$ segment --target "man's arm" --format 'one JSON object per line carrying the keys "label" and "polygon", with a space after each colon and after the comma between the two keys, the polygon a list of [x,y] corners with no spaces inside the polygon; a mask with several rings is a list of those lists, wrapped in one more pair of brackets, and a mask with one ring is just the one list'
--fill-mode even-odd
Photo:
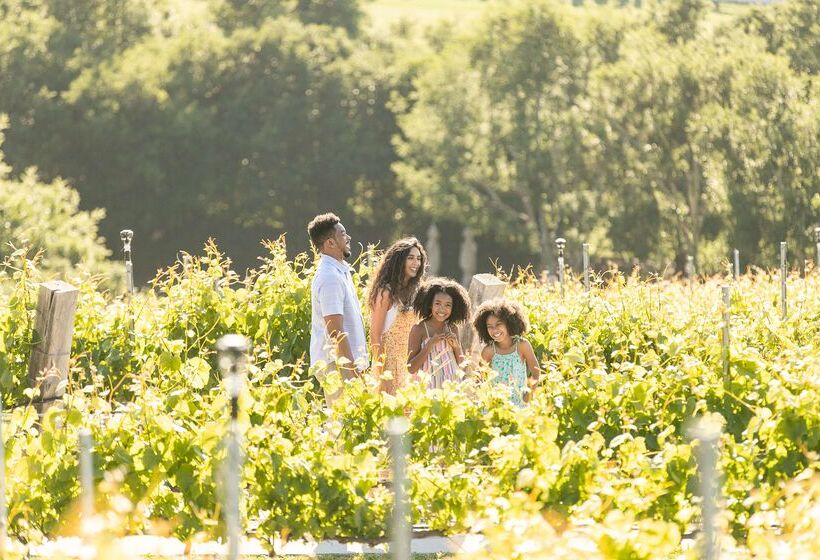
{"label": "man's arm", "polygon": [[337,358],[345,358],[349,361],[343,364],[339,364],[339,371],[344,379],[350,379],[356,377],[356,372],[354,366],[354,359],[347,335],[343,328],[343,314],[334,314],[323,317],[329,338],[334,341]]}

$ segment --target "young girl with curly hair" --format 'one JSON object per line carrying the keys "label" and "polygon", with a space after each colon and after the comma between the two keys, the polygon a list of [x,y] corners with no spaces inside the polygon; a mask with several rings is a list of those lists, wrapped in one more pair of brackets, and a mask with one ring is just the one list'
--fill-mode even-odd
{"label": "young girl with curly hair", "polygon": [[417,319],[412,307],[412,302],[425,271],[427,258],[424,248],[416,238],[410,237],[397,241],[386,250],[375,270],[368,294],[368,302],[370,309],[370,330],[373,361],[373,372],[380,380],[380,389],[394,395],[396,390],[405,384],[408,378],[408,346],[409,333]]}
{"label": "young girl with curly hair", "polygon": [[420,288],[414,299],[414,308],[421,321],[411,329],[408,342],[409,354],[409,370],[411,374],[422,371],[429,388],[440,388],[445,381],[458,381],[458,368],[464,359],[463,351],[459,339],[458,325],[468,320],[470,306],[468,294],[462,286],[453,280],[438,277],[427,280]]}
{"label": "young girl with curly hair", "polygon": [[518,406],[522,406],[529,401],[532,388],[536,385],[540,376],[540,369],[532,345],[522,336],[528,331],[528,323],[522,307],[515,302],[505,299],[494,299],[480,305],[475,314],[474,325],[481,341],[485,344],[481,354],[482,361],[488,364],[497,373],[492,382],[509,386],[511,401]]}

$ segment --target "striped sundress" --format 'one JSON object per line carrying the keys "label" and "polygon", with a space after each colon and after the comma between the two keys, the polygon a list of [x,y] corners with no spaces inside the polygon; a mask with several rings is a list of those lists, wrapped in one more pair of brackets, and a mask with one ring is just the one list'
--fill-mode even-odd
{"label": "striped sundress", "polygon": [[[445,381],[458,381],[458,364],[454,353],[447,341],[442,340],[434,344],[429,354],[422,370],[428,377],[428,388],[438,388],[442,387]],[[426,322],[424,324],[426,336],[425,341],[431,338]],[[445,332],[451,333],[448,323],[445,327]]]}

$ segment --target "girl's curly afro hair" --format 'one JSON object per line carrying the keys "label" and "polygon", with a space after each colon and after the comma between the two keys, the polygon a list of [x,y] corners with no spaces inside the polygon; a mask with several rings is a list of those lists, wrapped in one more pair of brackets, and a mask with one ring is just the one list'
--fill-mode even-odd
{"label": "girl's curly afro hair", "polygon": [[413,306],[416,313],[423,321],[432,317],[432,306],[435,295],[441,293],[449,295],[453,302],[451,315],[448,321],[457,324],[463,323],[469,318],[470,300],[467,291],[457,282],[448,278],[434,277],[422,283],[415,296]]}
{"label": "girl's curly afro hair", "polygon": [[495,316],[505,324],[508,332],[513,337],[525,334],[529,328],[528,322],[523,308],[516,302],[506,299],[493,299],[481,304],[474,315],[473,324],[481,340],[485,344],[491,344],[493,340],[488,331],[486,323],[489,316]]}

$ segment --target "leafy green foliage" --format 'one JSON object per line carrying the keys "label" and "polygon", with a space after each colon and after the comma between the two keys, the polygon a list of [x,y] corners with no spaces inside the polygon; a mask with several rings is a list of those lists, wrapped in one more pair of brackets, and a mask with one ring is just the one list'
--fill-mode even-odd
{"label": "leafy green foliage", "polygon": [[[107,259],[110,255],[98,233],[98,225],[105,212],[99,209],[88,211],[79,210],[79,196],[77,191],[63,181],[58,179],[48,184],[42,182],[33,168],[28,170],[18,178],[12,178],[10,169],[4,161],[0,150],[0,237],[0,259],[17,256],[28,251],[39,253],[38,267],[44,274],[65,276],[77,272],[78,267],[94,273],[113,272]],[[2,147],[5,119],[0,114],[0,147]],[[20,249],[24,251],[15,254]]]}
{"label": "leafy green foliage", "polygon": [[[812,0],[791,0],[751,12],[737,26],[732,16],[719,26],[706,17],[700,0],[667,0],[643,9],[541,0],[506,2],[379,2],[376,7],[354,0],[105,0],[83,4],[49,0],[0,0],[0,112],[10,115],[6,156],[19,182],[33,166],[46,185],[63,178],[81,195],[83,208],[104,208],[106,217],[95,217],[110,250],[118,249],[117,232],[134,228],[136,277],[140,284],[176,258],[177,248],[193,251],[214,236],[243,269],[255,264],[258,239],[288,233],[291,256],[308,248],[303,225],[317,212],[330,208],[340,213],[362,244],[425,228],[433,215],[444,229],[468,225],[487,240],[504,244],[511,261],[551,263],[551,238],[590,241],[602,259],[639,260],[660,271],[674,253],[679,270],[687,254],[698,254],[702,270],[715,270],[728,247],[737,246],[752,263],[773,264],[764,239],[803,240],[817,219],[820,197],[812,181],[816,170],[817,8]],[[388,35],[380,34],[361,14],[368,6],[385,13],[408,13],[427,20],[458,16],[459,24],[417,31],[407,22]],[[480,242],[479,263],[501,250]],[[445,255],[458,244],[443,236]]]}
{"label": "leafy green foliage", "polygon": [[[291,251],[308,249],[304,226],[319,208],[362,210],[367,201],[354,196],[357,190],[380,188],[378,202],[392,201],[391,137],[395,130],[395,115],[385,108],[392,87],[379,52],[355,38],[360,13],[357,0],[241,2],[201,0],[124,2],[111,0],[83,8],[45,0],[25,3],[0,2],[1,12],[11,14],[0,22],[0,36],[9,47],[0,56],[0,111],[9,112],[8,159],[18,171],[35,164],[45,178],[64,177],[81,193],[84,205],[107,209],[100,230],[114,247],[117,233],[126,226],[136,231],[135,262],[138,283],[148,280],[156,269],[174,260],[176,248],[195,249],[211,236],[232,241],[245,266],[253,265],[258,239],[270,235],[270,228],[291,233]],[[234,194],[224,196],[227,186]]]}
{"label": "leafy green foliage", "polygon": [[[461,383],[432,391],[414,383],[395,396],[379,395],[369,376],[346,383],[343,398],[328,410],[301,361],[307,345],[310,265],[304,256],[289,262],[282,243],[274,243],[261,268],[240,279],[213,245],[158,275],[152,291],[125,302],[87,287],[81,293],[71,379],[62,409],[52,408],[39,423],[25,388],[25,368],[9,369],[4,375],[4,402],[18,405],[5,420],[11,532],[20,539],[37,541],[60,530],[77,495],[77,430],[86,426],[94,433],[100,509],[117,512],[123,533],[138,533],[162,527],[184,540],[221,536],[220,490],[228,401],[212,351],[218,336],[237,331],[253,340],[253,362],[241,401],[240,425],[244,443],[242,510],[257,536],[272,547],[275,538],[383,538],[391,505],[389,456],[382,427],[388,417],[407,415],[412,445],[409,467],[414,520],[446,533],[482,528],[502,555],[513,538],[549,548],[574,534],[606,558],[650,558],[655,550],[674,550],[699,523],[695,447],[685,434],[693,416],[715,414],[725,426],[720,443],[727,526],[739,543],[764,550],[768,511],[787,513],[811,498],[786,491],[818,467],[820,417],[817,413],[820,323],[817,276],[789,281],[796,286],[792,316],[780,321],[776,286],[770,277],[748,277],[736,283],[732,301],[731,372],[725,379],[721,369],[719,279],[693,286],[614,276],[612,286],[587,294],[571,283],[565,297],[526,278],[511,288],[510,296],[526,303],[533,329],[528,335],[546,372],[527,409],[516,409],[480,368]],[[18,289],[5,295],[4,333],[30,333],[31,267],[17,270]],[[789,542],[802,547],[804,522],[789,525]],[[11,358],[24,356],[23,347],[9,346]],[[495,528],[523,527],[514,537]]]}
{"label": "leafy green foliage", "polygon": [[590,61],[569,9],[547,1],[512,4],[494,12],[466,35],[448,41],[446,49],[427,63],[417,80],[413,108],[400,120],[404,136],[399,146],[400,162],[394,167],[418,205],[441,217],[471,209],[469,226],[486,231],[522,231],[531,249],[541,247],[540,265],[551,262],[552,233],[568,224],[567,214],[576,201],[568,186],[577,184],[583,176],[581,125],[576,105],[586,86]]}

